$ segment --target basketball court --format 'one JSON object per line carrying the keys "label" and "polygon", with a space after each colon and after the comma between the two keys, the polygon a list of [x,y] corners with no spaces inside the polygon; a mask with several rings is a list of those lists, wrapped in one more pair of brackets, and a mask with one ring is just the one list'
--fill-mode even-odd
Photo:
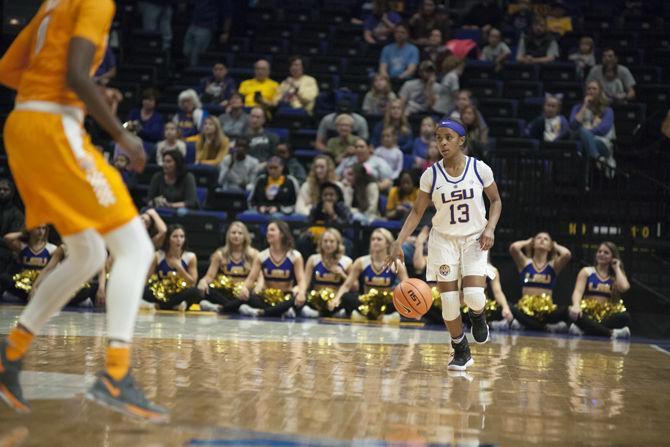
{"label": "basketball court", "polygon": [[[178,313],[142,313],[138,319],[134,356],[134,372],[147,397],[172,409],[172,422],[166,425],[153,425],[110,412],[85,400],[82,394],[104,364],[104,313],[63,312],[49,322],[27,357],[23,376],[24,390],[34,409],[30,416],[19,415],[0,406],[0,447],[25,438],[24,445],[151,446],[281,446],[490,445],[513,446],[536,445],[660,445],[668,443],[667,411],[670,406],[670,354],[660,346],[647,343],[497,333],[487,345],[471,344],[475,365],[465,374],[445,370],[451,350],[446,330],[326,321],[263,321]],[[21,307],[1,306],[0,332],[4,333],[17,320]]]}

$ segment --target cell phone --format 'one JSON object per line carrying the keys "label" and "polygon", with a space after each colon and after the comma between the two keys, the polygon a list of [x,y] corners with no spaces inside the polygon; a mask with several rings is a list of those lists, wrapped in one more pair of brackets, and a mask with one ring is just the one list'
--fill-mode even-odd
{"label": "cell phone", "polygon": [[257,101],[261,99],[262,99],[262,95],[260,91],[256,91],[254,94],[254,99]]}

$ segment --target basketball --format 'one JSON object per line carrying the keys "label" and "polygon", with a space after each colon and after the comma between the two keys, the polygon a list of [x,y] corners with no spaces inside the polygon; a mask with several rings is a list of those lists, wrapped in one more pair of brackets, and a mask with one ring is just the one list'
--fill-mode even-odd
{"label": "basketball", "polygon": [[408,318],[415,319],[420,319],[430,308],[433,301],[431,288],[427,283],[417,278],[410,278],[400,283],[393,291],[393,303],[397,311],[402,315]]}

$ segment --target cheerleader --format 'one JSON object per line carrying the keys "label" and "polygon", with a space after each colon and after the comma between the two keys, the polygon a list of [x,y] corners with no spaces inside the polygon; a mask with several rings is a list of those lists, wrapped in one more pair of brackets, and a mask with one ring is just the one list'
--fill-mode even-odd
{"label": "cheerleader", "polygon": [[[9,268],[9,273],[0,275],[0,297],[7,292],[23,301],[27,302],[29,291],[33,281],[37,278],[39,271],[46,267],[57,248],[57,246],[48,242],[49,234],[49,226],[41,225],[28,231],[24,230],[20,232],[9,233],[4,236],[5,243],[15,256],[15,263]],[[15,276],[21,276],[21,280],[14,280]]]}
{"label": "cheerleader", "polygon": [[258,256],[258,251],[251,246],[251,236],[245,224],[239,221],[235,221],[227,228],[224,246],[219,248],[211,255],[209,267],[205,275],[198,283],[198,290],[205,299],[200,303],[203,310],[209,309],[224,313],[236,313],[243,302],[239,299],[234,291],[235,286],[244,282],[249,274],[254,261]]}
{"label": "cheerleader", "polygon": [[[337,291],[346,280],[353,260],[344,254],[345,250],[341,234],[338,230],[329,227],[320,235],[317,246],[317,254],[310,256],[306,263],[303,281],[300,286],[303,293],[307,293],[307,288],[311,285],[312,291],[307,295],[307,304],[302,309],[302,316],[315,318],[319,316],[340,316],[345,313],[343,308],[336,308],[333,303]],[[322,299],[325,294],[327,299]]]}
{"label": "cheerleader", "polygon": [[[436,281],[441,300],[443,317],[451,336],[454,353],[447,369],[463,371],[474,363],[462,325],[459,285],[459,278],[463,289],[463,300],[470,310],[471,330],[474,340],[480,344],[489,340],[489,331],[484,313],[486,301],[485,291],[486,281],[487,252],[494,244],[494,232],[502,210],[502,202],[490,167],[484,163],[463,153],[466,142],[466,131],[462,124],[454,120],[444,119],[438,125],[434,133],[443,159],[424,171],[420,180],[420,192],[391,250],[387,265],[403,260],[402,245],[419,223],[431,201],[437,210],[432,220],[432,228],[428,241],[428,256],[426,270],[426,281]],[[484,193],[490,202],[488,220],[483,197]]]}
{"label": "cheerleader", "polygon": [[[384,322],[400,322],[400,317],[393,307],[391,292],[396,283],[408,278],[404,264],[394,265],[386,265],[386,260],[389,256],[393,238],[392,234],[387,230],[382,228],[376,228],[370,236],[369,255],[357,258],[353,263],[346,280],[340,287],[329,307],[334,310],[342,306],[351,317],[356,320],[375,320],[381,317]],[[356,288],[357,281],[360,285],[359,293],[350,291]],[[367,305],[371,299],[375,303]]]}
{"label": "cheerleader", "polygon": [[142,213],[140,217],[154,245],[155,249],[160,249],[164,242],[167,230],[167,226],[155,209],[149,208]]}
{"label": "cheerleader", "polygon": [[595,265],[582,268],[578,275],[572,297],[572,304],[569,308],[569,316],[573,322],[570,327],[570,334],[579,335],[585,334],[615,338],[630,338],[630,316],[619,297],[631,287],[626,275],[615,244],[611,242],[603,242],[598,248],[595,258]]}
{"label": "cheerleader", "polygon": [[[565,247],[552,240],[551,236],[545,232],[540,232],[535,236],[526,240],[516,241],[510,245],[509,251],[519,272],[522,290],[522,298],[511,309],[515,319],[510,326],[514,329],[526,328],[531,330],[557,332],[568,330],[565,321],[566,309],[555,305],[552,297],[557,277],[571,259],[571,252]],[[497,325],[496,329],[506,329],[504,325]]]}
{"label": "cheerleader", "polygon": [[161,309],[169,310],[185,304],[187,310],[191,305],[200,303],[200,295],[195,286],[197,279],[197,259],[195,253],[188,251],[186,235],[183,226],[176,224],[168,227],[165,241],[162,248],[155,253],[151,267],[149,271],[151,276],[143,297],[144,301],[155,304]]}
{"label": "cheerleader", "polygon": [[[296,309],[300,310],[305,302],[305,295],[298,285],[303,281],[304,269],[304,262],[302,256],[294,247],[294,240],[287,222],[274,220],[268,224],[266,238],[269,247],[258,254],[253,261],[250,272],[240,289],[240,300],[249,302],[239,306],[239,312],[244,315],[274,317],[285,316],[289,318],[294,318],[296,314]],[[261,277],[264,282],[264,286],[262,290],[259,281]],[[251,293],[251,289],[255,283],[255,293]]]}

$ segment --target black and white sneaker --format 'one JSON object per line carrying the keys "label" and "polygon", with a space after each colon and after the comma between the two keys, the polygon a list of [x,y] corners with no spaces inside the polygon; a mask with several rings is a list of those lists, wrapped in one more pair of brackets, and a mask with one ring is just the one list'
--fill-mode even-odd
{"label": "black and white sneaker", "polygon": [[471,309],[469,315],[471,323],[471,332],[475,342],[481,344],[486,343],[489,339],[489,328],[486,321],[485,315],[483,311],[479,314],[475,314]]}
{"label": "black and white sneaker", "polygon": [[463,337],[462,341],[458,343],[452,342],[452,348],[454,349],[453,356],[452,360],[448,363],[448,370],[464,371],[470,366],[474,364],[474,360],[472,359],[470,350],[467,338]]}

